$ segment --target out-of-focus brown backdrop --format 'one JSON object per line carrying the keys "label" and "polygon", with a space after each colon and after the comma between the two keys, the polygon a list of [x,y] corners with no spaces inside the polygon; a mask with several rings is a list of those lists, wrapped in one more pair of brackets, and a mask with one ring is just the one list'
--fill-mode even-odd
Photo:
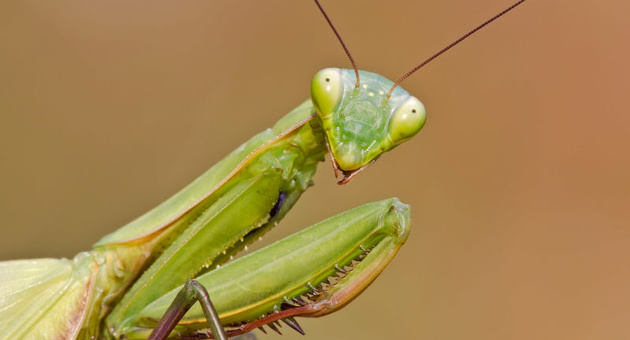
{"label": "out-of-focus brown backdrop", "polygon": [[[333,214],[368,201],[395,196],[412,205],[413,232],[391,267],[361,297],[336,315],[302,322],[309,339],[617,339],[630,338],[630,227],[630,104],[630,30],[628,1],[531,1],[440,58],[403,84],[427,105],[428,124],[414,140],[388,154],[346,187],[336,186],[329,164],[321,165],[315,187],[308,191],[289,216],[266,240],[276,239]],[[0,259],[71,256],[168,197],[255,133],[267,127],[308,97],[311,76],[322,67],[349,67],[340,46],[311,1],[57,1],[10,0],[0,3]],[[508,1],[323,1],[361,68],[395,78],[482,21],[509,5],[510,0]],[[290,331],[284,339],[299,338]]]}

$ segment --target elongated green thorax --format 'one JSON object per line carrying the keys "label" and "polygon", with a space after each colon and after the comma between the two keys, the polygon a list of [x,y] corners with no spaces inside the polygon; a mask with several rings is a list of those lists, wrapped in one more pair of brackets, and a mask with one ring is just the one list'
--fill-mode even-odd
{"label": "elongated green thorax", "polygon": [[387,94],[394,83],[381,75],[359,70],[360,80],[359,87],[356,87],[356,78],[354,70],[328,68],[319,72],[314,76],[311,87],[311,99],[322,121],[328,141],[328,145],[339,169],[345,172],[355,171],[365,166],[376,159],[382,154],[414,136],[425,125],[426,113],[423,104],[400,87],[397,87],[388,99]]}
{"label": "elongated green thorax", "polygon": [[[197,280],[207,288],[224,325],[234,334],[245,332],[273,321],[293,316],[318,316],[335,311],[353,299],[374,280],[392,259],[407,237],[410,230],[409,207],[394,198],[367,204],[328,219],[289,237],[201,276]],[[129,339],[141,338],[155,325],[177,293],[177,288],[149,305],[131,319],[126,320],[123,332]],[[201,310],[197,304],[186,315],[175,331],[182,335],[194,334],[207,326]]]}

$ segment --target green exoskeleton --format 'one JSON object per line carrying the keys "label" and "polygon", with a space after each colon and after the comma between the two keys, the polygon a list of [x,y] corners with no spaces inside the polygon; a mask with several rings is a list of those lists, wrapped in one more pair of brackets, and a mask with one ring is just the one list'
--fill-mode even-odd
{"label": "green exoskeleton", "polygon": [[[395,83],[375,73],[360,71],[329,68],[316,73],[311,84],[311,97],[268,129],[250,139],[182,190],[152,210],[96,243],[92,251],[80,253],[72,259],[43,259],[0,262],[0,339],[161,339],[174,337],[219,338],[244,333],[266,325],[275,330],[274,322],[283,321],[295,330],[302,332],[294,316],[321,316],[341,308],[365,289],[389,263],[407,238],[410,230],[409,207],[394,198],[366,204],[326,220],[258,251],[233,261],[233,256],[278,223],[311,184],[317,165],[328,153],[336,172],[341,172],[340,184],[347,182],[386,152],[417,134],[426,121],[425,108],[421,102],[397,85],[413,71]],[[193,305],[198,298],[203,303]]]}

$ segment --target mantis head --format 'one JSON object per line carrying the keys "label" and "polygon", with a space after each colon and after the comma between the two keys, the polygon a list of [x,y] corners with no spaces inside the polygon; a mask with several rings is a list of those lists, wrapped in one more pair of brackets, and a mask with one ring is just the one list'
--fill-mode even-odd
{"label": "mantis head", "polygon": [[[314,77],[311,86],[311,99],[324,128],[327,138],[329,150],[333,159],[333,165],[345,174],[340,184],[346,183],[357,173],[384,153],[408,140],[420,131],[426,120],[426,112],[423,104],[400,87],[395,87],[393,82],[382,76],[370,72],[331,68],[319,71]],[[357,72],[360,76],[360,81],[357,80]]]}
{"label": "mantis head", "polygon": [[344,184],[382,154],[414,136],[422,127],[426,120],[426,113],[422,103],[399,87],[400,83],[430,62],[490,23],[507,13],[525,1],[520,0],[462,36],[415,67],[393,82],[377,74],[358,70],[356,63],[340,35],[318,0],[314,0],[327,22],[339,41],[354,69],[351,70],[329,68],[318,72],[313,79],[311,89],[311,99],[323,124],[327,137],[328,146],[333,159],[333,165],[337,175],[337,170],[341,170],[344,176],[338,184]]}

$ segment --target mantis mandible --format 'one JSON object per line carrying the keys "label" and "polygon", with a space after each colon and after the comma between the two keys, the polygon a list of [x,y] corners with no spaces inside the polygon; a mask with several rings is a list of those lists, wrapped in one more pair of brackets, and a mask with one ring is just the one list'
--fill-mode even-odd
{"label": "mantis mandible", "polygon": [[[521,0],[445,48],[394,82],[374,73],[358,70],[347,48],[323,11],[353,65],[353,70],[324,69],[314,76],[311,86],[311,97],[267,130],[255,136],[167,201],[117,231],[102,238],[91,252],[80,253],[72,260],[43,259],[3,262],[0,266],[2,276],[0,320],[4,338],[50,338],[89,339],[93,338],[160,339],[177,336],[225,338],[224,331],[231,335],[241,334],[266,325],[274,330],[278,319],[301,332],[293,316],[321,316],[343,307],[366,288],[388,264],[409,235],[409,208],[395,199],[370,203],[341,214],[238,260],[230,261],[235,254],[265,233],[281,219],[310,185],[317,165],[328,153],[341,185],[347,183],[383,154],[413,137],[425,125],[426,113],[422,103],[398,86],[403,80],[442,53],[525,0]],[[210,299],[189,309],[199,296],[177,298],[192,288],[209,292]],[[207,311],[218,313],[219,323]]]}

